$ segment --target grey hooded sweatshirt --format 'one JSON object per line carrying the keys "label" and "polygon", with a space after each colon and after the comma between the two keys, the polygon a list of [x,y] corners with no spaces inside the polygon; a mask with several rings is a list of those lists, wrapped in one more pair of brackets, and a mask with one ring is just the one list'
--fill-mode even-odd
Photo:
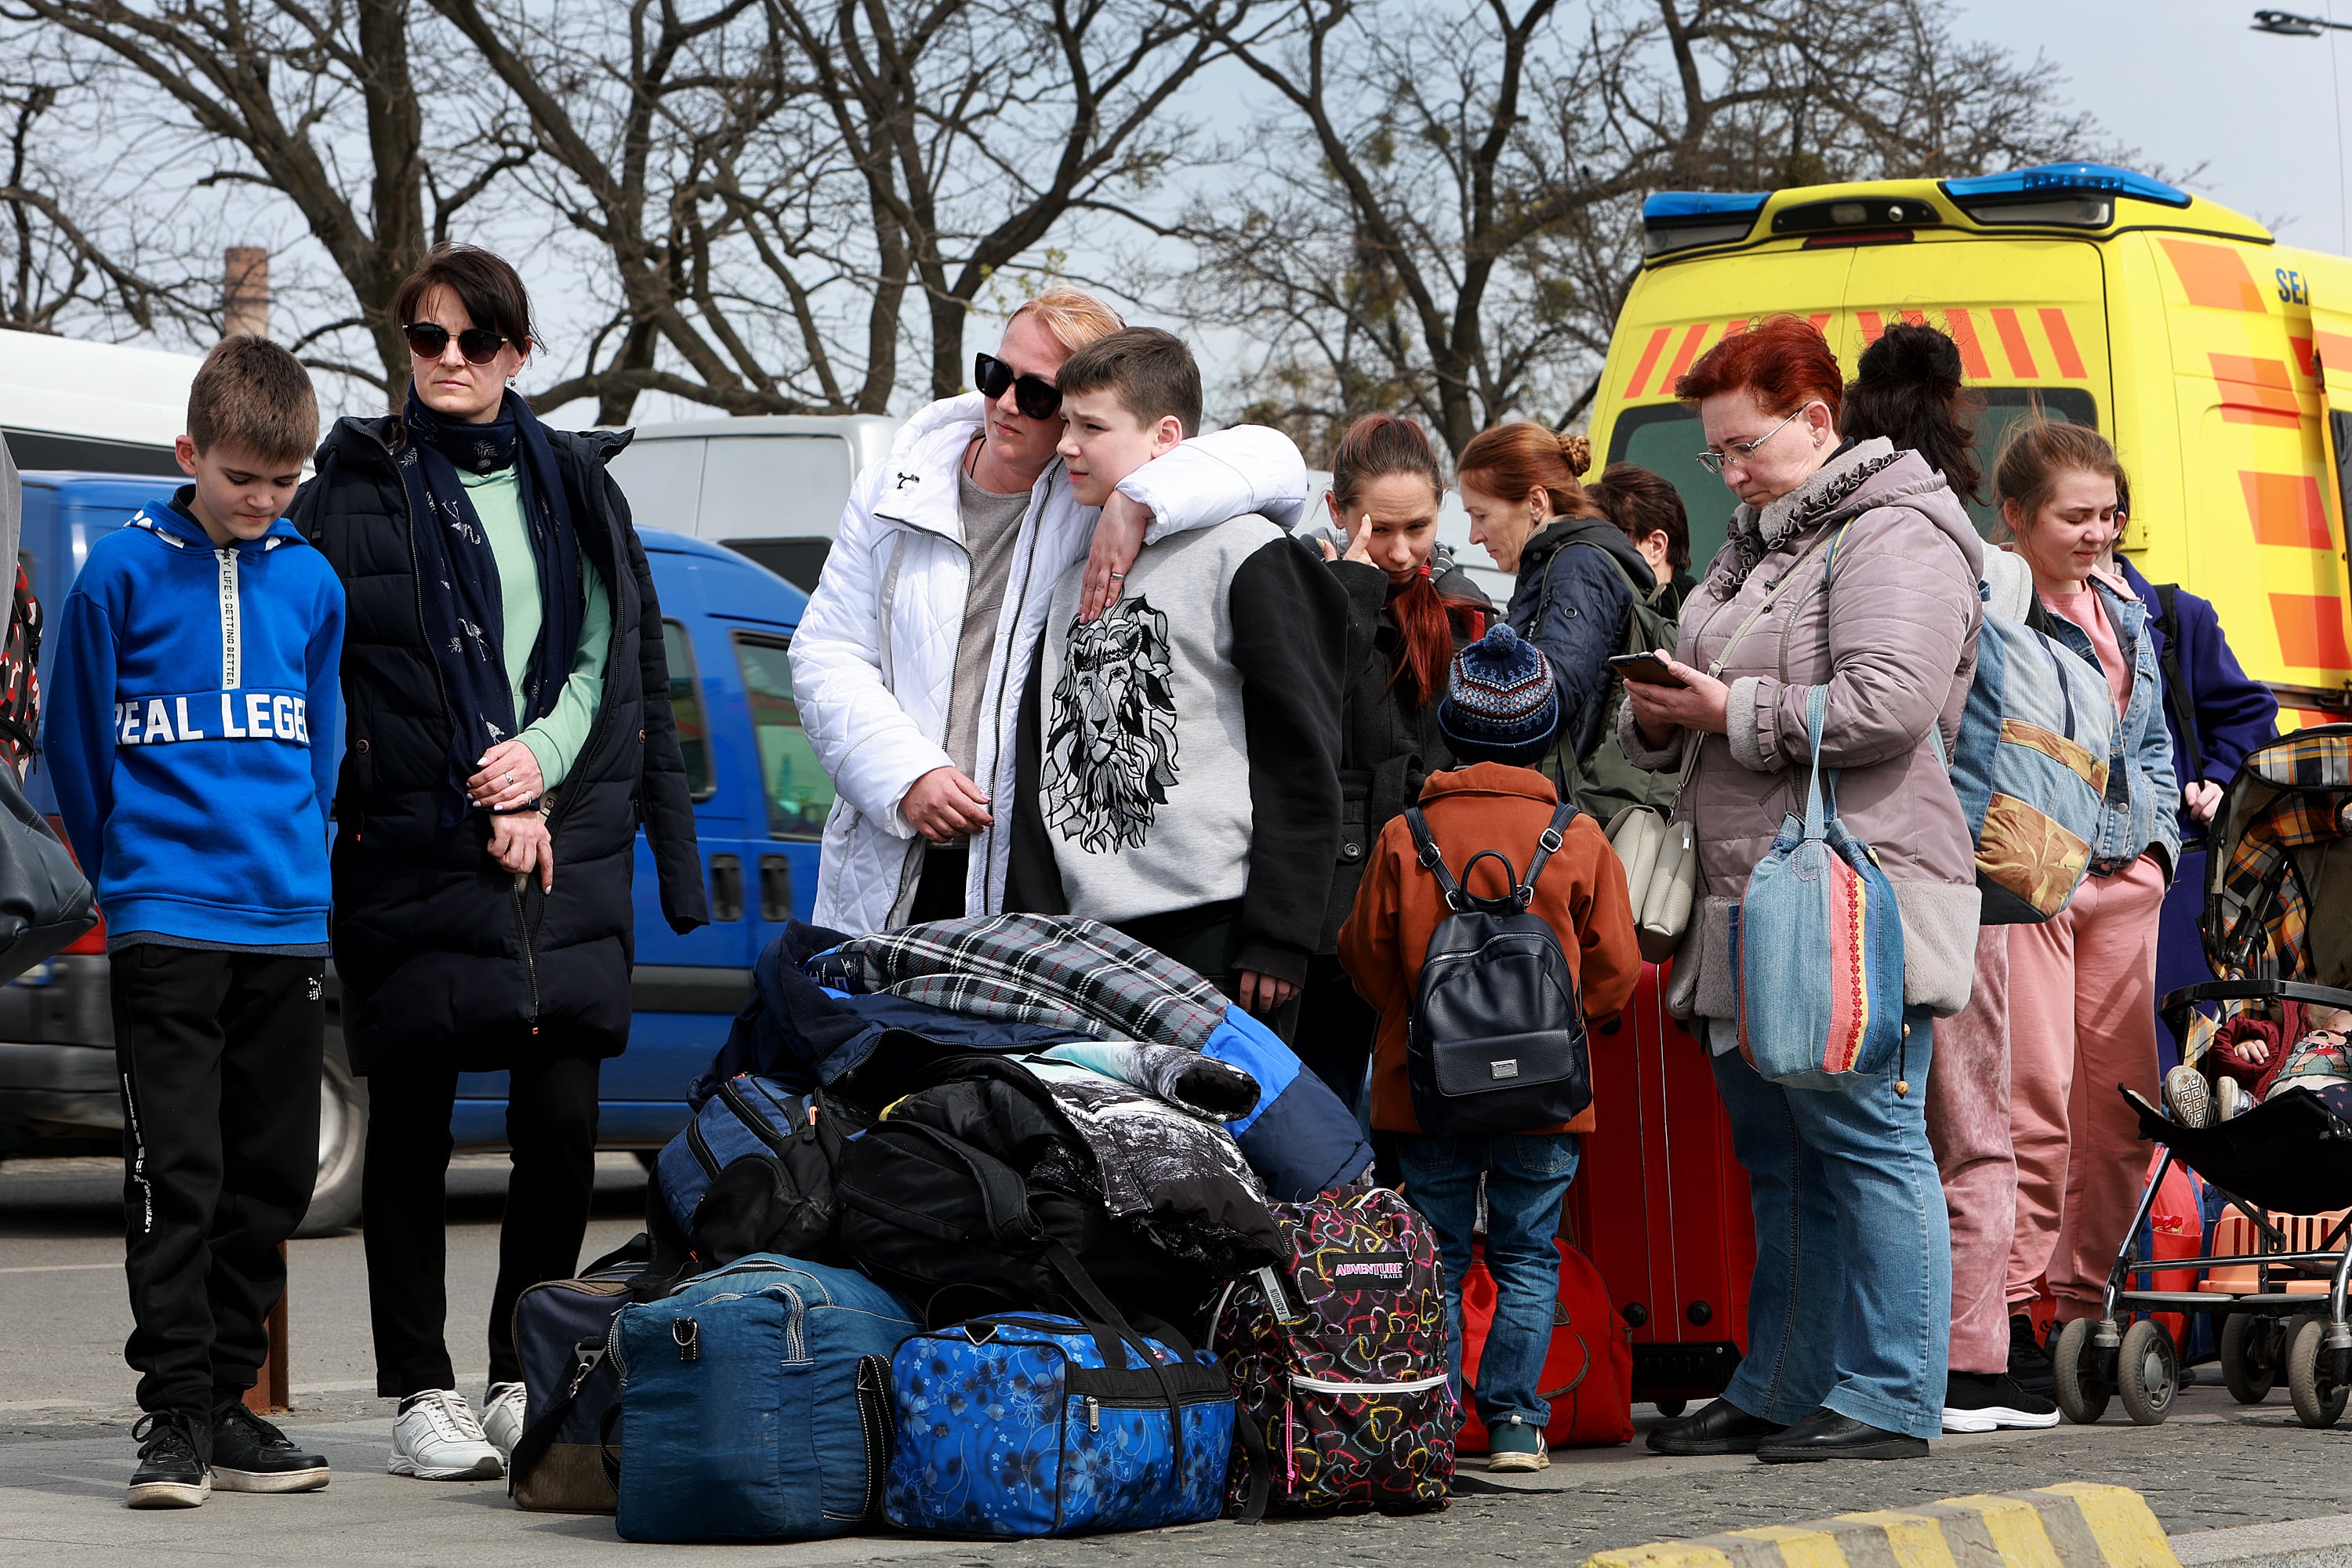
{"label": "grey hooded sweatshirt", "polygon": [[[1732,517],[1730,539],[1684,609],[1677,658],[1707,668],[1764,596],[1826,532],[1845,531],[1746,633],[1720,676],[1729,684],[1728,734],[1699,736],[1699,760],[1675,809],[1693,825],[1700,857],[1701,899],[1676,959],[1668,1005],[1680,1016],[1729,1017],[1735,1012],[1727,917],[1788,813],[1803,814],[1811,756],[1804,709],[1814,685],[1828,689],[1822,760],[1839,771],[1836,803],[1846,827],[1873,847],[1895,892],[1905,934],[1906,1002],[1947,1017],[1964,1007],[1970,991],[1979,910],[1972,839],[1929,728],[1940,725],[1944,756],[1950,753],[1975,668],[1983,547],[1962,504],[1921,457],[1875,438],[1843,451],[1797,489],[1760,511],[1743,505]],[[1644,742],[1629,705],[1619,716],[1619,736],[1630,761],[1655,771],[1679,768],[1688,731],[1660,750]]]}

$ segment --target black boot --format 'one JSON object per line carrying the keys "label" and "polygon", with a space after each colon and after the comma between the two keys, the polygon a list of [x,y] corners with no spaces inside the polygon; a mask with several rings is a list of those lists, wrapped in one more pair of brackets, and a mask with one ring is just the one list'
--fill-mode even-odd
{"label": "black boot", "polygon": [[1750,1415],[1720,1397],[1696,1414],[1660,1425],[1648,1435],[1647,1445],[1654,1453],[1680,1457],[1754,1453],[1761,1441],[1785,1430],[1781,1426]]}
{"label": "black boot", "polygon": [[210,1426],[203,1415],[194,1412],[165,1410],[148,1413],[132,1427],[133,1439],[140,1444],[139,1461],[129,1482],[126,1501],[131,1508],[191,1508],[202,1505],[212,1490],[210,1468]]}
{"label": "black boot", "polygon": [[215,1483],[222,1490],[261,1493],[298,1492],[323,1489],[330,1479],[330,1466],[322,1456],[300,1451],[278,1427],[251,1412],[239,1398],[223,1402],[212,1414],[212,1461]]}
{"label": "black boot", "polygon": [[1881,1429],[1823,1407],[1756,1447],[1757,1458],[1763,1463],[1801,1463],[1840,1458],[1892,1459],[1927,1457],[1930,1447],[1927,1440]]}

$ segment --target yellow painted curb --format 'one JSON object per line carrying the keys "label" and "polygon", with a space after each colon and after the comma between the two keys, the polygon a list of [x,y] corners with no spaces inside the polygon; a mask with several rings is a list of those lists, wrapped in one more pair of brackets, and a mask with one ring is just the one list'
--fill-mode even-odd
{"label": "yellow painted curb", "polygon": [[1792,1525],[1769,1526],[1594,1553],[1583,1568],[2180,1568],[2163,1531],[2141,1496],[2127,1488],[2069,1481],[2024,1492],[1958,1498],[1910,1509],[1853,1513]]}

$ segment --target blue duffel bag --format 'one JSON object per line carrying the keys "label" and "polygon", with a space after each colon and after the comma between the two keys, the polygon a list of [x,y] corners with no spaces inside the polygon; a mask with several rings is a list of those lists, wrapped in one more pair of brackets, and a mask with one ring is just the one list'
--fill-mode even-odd
{"label": "blue duffel bag", "polygon": [[771,1255],[754,1255],[696,1279],[660,1300],[625,1307],[613,1322],[612,1354],[620,1380],[617,1531],[624,1539],[643,1542],[809,1539],[845,1534],[877,1513],[890,1441],[889,1356],[919,1326],[908,1309],[881,1287],[855,1272]]}
{"label": "blue duffel bag", "polygon": [[[999,1313],[905,1341],[891,1360],[898,1441],[885,1495],[885,1516],[893,1526],[920,1531],[993,1537],[1044,1537],[1149,1529],[1208,1521],[1221,1514],[1236,1429],[1236,1398],[1226,1368],[1212,1355],[1078,1319],[1045,1313]],[[1265,1465],[1258,1458],[1254,1512],[1262,1512]]]}

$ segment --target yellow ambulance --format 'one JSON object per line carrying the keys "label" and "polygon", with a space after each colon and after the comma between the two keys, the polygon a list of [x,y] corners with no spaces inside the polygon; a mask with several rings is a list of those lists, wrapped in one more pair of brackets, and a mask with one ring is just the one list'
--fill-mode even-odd
{"label": "yellow ambulance", "polygon": [[2159,181],[2105,165],[2070,163],[1969,179],[1837,184],[1759,194],[1664,193],[1644,206],[1645,261],[1617,324],[1591,425],[1596,454],[1652,468],[1675,483],[1691,512],[1694,560],[1703,565],[1720,543],[1733,498],[1693,460],[1706,444],[1696,416],[1673,401],[1673,384],[1701,353],[1767,313],[1793,312],[1819,325],[1850,373],[1861,351],[1893,321],[1927,321],[1950,332],[1988,408],[1979,427],[1988,471],[2002,429],[2032,412],[2095,426],[2114,441],[2131,476],[2132,510],[2122,548],[2151,581],[2177,583],[2213,602],[2244,668],[2281,695],[2281,729],[2342,719],[2352,708],[2352,595],[2347,595],[2345,525],[2352,440],[2352,260],[2280,245],[2260,223]]}

